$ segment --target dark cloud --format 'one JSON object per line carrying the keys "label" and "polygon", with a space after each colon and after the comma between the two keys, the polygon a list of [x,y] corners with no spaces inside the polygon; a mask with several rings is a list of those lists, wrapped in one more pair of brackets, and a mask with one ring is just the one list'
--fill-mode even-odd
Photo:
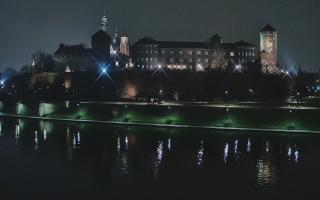
{"label": "dark cloud", "polygon": [[110,26],[109,32],[113,32],[116,26],[120,30],[126,30],[131,40],[135,41],[138,37],[151,36],[163,40],[181,40],[200,41],[205,39],[217,32],[222,35],[225,41],[233,41],[243,39],[258,45],[258,32],[265,24],[269,23],[279,30],[279,55],[281,63],[290,65],[301,64],[308,70],[319,70],[318,59],[318,34],[320,30],[320,14],[319,10],[320,4],[319,0],[205,0],[78,0],[57,0],[53,1],[35,0],[2,0],[0,7],[0,22],[1,26],[0,39],[0,71],[9,66],[17,68],[26,63],[30,63],[30,56],[34,51],[41,49],[51,52],[55,50],[61,42],[72,44],[84,42],[90,44],[90,35],[98,29],[99,19],[105,7],[108,15]]}

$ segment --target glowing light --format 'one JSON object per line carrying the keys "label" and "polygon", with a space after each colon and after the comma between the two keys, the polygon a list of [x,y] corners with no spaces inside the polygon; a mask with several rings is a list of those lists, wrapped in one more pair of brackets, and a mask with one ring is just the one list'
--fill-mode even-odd
{"label": "glowing light", "polygon": [[114,64],[118,67],[119,66],[119,62],[118,61]]}
{"label": "glowing light", "polygon": [[171,148],[171,138],[169,138],[168,141],[168,149],[170,152]]}
{"label": "glowing light", "polygon": [[196,67],[196,71],[200,72],[198,71],[204,71],[204,67],[200,64],[199,63]]}

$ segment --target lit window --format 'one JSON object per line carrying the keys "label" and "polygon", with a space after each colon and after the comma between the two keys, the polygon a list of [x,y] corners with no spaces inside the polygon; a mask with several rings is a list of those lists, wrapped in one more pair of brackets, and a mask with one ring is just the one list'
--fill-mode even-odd
{"label": "lit window", "polygon": [[165,51],[163,49],[162,52],[163,56],[165,53]]}
{"label": "lit window", "polygon": [[183,51],[180,50],[179,53],[181,56],[183,53]]}
{"label": "lit window", "polygon": [[234,56],[234,52],[230,52],[230,56],[233,57]]}
{"label": "lit window", "polygon": [[197,51],[197,55],[201,55],[201,51]]}
{"label": "lit window", "polygon": [[151,63],[153,60],[153,58],[150,58]]}
{"label": "lit window", "polygon": [[198,58],[197,61],[198,63],[201,62],[201,58]]}
{"label": "lit window", "polygon": [[193,55],[193,53],[190,49],[190,51],[188,51],[188,55]]}
{"label": "lit window", "polygon": [[205,62],[208,63],[209,59],[208,61],[208,57],[207,59],[206,57]]}

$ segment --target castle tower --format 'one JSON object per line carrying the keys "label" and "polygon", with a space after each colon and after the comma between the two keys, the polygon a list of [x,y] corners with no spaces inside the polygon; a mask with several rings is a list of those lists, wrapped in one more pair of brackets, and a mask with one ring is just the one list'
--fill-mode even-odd
{"label": "castle tower", "polygon": [[104,15],[102,16],[101,21],[100,29],[105,32],[107,32],[108,25],[107,27],[107,25],[108,21],[106,16],[106,12],[104,10]]}
{"label": "castle tower", "polygon": [[129,39],[127,35],[126,34],[122,34],[121,38],[120,39],[120,50],[121,54],[128,56],[130,56],[129,47]]}
{"label": "castle tower", "polygon": [[263,28],[260,32],[260,54],[262,67],[262,71],[265,73],[277,73],[279,70],[277,66],[277,53],[278,49],[277,44],[277,38],[278,40],[277,31],[273,27],[268,24],[267,26]]}
{"label": "castle tower", "polygon": [[118,32],[117,27],[113,37],[112,41],[112,45],[111,45],[110,50],[111,52],[109,53],[113,54],[111,55],[118,54],[120,50],[120,40],[118,36]]}

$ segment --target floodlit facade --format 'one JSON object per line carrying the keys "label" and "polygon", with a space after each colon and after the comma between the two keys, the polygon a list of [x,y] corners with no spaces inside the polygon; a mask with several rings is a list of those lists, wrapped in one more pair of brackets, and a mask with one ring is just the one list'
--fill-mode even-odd
{"label": "floodlit facade", "polygon": [[125,34],[123,34],[120,39],[120,53],[126,56],[130,56],[129,45],[130,47],[129,43],[129,39],[127,35]]}
{"label": "floodlit facade", "polygon": [[169,69],[184,70],[186,69],[196,71],[202,71],[208,68],[213,69],[220,69],[225,70],[229,66],[243,65],[243,66],[256,61],[257,57],[256,47],[249,43],[242,41],[231,43],[223,43],[221,38],[217,40],[218,35],[214,35],[209,42],[192,42],[170,41],[160,41],[150,38],[143,38],[139,40],[133,46],[133,60],[136,68],[151,70],[161,67],[165,67]]}
{"label": "floodlit facade", "polygon": [[276,29],[269,25],[268,25],[260,31],[260,56],[262,67],[262,71],[265,73],[277,73],[279,70],[277,61],[278,41],[278,35]]}

